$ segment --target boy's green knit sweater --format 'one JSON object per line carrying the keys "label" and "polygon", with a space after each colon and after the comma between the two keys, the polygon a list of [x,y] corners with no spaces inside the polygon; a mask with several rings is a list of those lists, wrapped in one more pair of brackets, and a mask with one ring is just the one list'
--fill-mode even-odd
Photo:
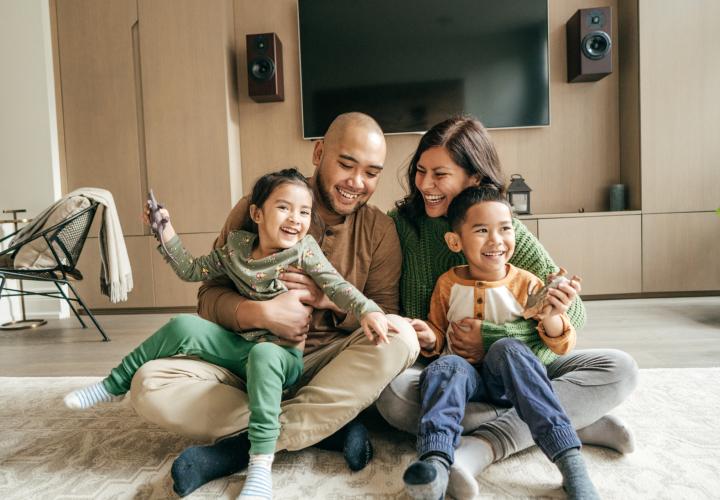
{"label": "boy's green knit sweater", "polygon": [[[417,220],[417,228],[394,210],[388,213],[395,221],[403,253],[402,274],[400,284],[401,312],[404,316],[426,320],[428,315],[430,299],[438,277],[454,266],[467,264],[462,253],[454,253],[447,247],[443,235],[451,229],[446,217],[432,218],[423,216]],[[541,244],[518,219],[513,219],[513,225],[516,235],[516,247],[510,263],[519,268],[527,270],[545,281],[547,275],[559,270]],[[516,338],[529,345],[544,364],[549,364],[558,357],[543,345],[537,333],[537,322],[533,320],[520,320],[498,326],[484,320],[482,328],[484,345],[486,350],[498,339],[506,337]],[[570,321],[578,332],[585,323],[585,308],[580,298],[576,297],[567,312]]]}

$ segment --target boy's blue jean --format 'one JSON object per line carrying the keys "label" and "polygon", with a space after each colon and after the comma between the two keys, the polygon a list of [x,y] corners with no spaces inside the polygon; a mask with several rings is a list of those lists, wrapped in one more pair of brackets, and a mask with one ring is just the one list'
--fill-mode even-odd
{"label": "boy's blue jean", "polygon": [[463,430],[461,425],[467,401],[483,401],[506,407],[514,407],[521,418],[528,426],[534,440],[550,460],[567,449],[580,447],[581,443],[569,419],[552,388],[544,366],[526,345],[514,339],[506,338],[493,343],[478,369],[463,358],[456,355],[443,356],[426,367],[420,377],[422,414],[420,422],[417,443],[418,456],[422,457],[432,452],[445,454],[452,463]]}

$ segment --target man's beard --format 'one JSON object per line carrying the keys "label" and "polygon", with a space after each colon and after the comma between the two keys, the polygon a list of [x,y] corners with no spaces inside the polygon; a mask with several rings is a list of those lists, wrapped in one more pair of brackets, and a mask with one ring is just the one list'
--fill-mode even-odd
{"label": "man's beard", "polygon": [[316,175],[317,184],[316,184],[321,202],[328,211],[335,215],[342,216],[346,216],[356,212],[368,202],[360,200],[351,210],[343,212],[339,211],[335,204],[332,196],[328,189],[326,189],[323,178],[319,171]]}

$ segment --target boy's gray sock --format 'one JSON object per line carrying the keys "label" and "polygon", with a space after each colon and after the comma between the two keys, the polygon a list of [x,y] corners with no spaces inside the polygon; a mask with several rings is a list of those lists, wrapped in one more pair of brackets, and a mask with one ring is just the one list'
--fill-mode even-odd
{"label": "boy's gray sock", "polygon": [[595,445],[609,448],[624,454],[633,453],[635,446],[633,434],[624,422],[618,417],[611,415],[606,415],[592,424],[577,431],[578,436],[583,444]]}
{"label": "boy's gray sock", "polygon": [[68,408],[77,409],[87,409],[92,407],[101,402],[112,402],[120,399],[120,397],[109,393],[105,388],[102,382],[101,382],[79,389],[73,391],[67,394],[64,398],[64,403]]}
{"label": "boy's gray sock", "polygon": [[403,476],[406,492],[411,499],[416,500],[438,500],[444,498],[448,483],[449,471],[449,462],[443,457],[436,455],[430,455],[423,459],[415,462],[408,467]]}
{"label": "boy's gray sock", "polygon": [[563,477],[563,488],[570,500],[601,500],[588,474],[585,463],[581,454],[577,448],[573,448],[563,452],[555,458],[555,463]]}

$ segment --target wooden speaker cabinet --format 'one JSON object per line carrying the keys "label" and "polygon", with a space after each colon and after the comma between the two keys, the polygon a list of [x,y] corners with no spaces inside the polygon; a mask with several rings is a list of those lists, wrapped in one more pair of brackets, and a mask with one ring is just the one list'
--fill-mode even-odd
{"label": "wooden speaker cabinet", "polygon": [[598,7],[600,8],[580,9],[566,22],[568,83],[596,81],[612,73],[612,12],[610,7]]}
{"label": "wooden speaker cabinet", "polygon": [[284,101],[283,67],[282,62],[282,44],[276,33],[246,34],[247,50],[248,78],[248,88],[250,98],[257,102],[273,102]]}

